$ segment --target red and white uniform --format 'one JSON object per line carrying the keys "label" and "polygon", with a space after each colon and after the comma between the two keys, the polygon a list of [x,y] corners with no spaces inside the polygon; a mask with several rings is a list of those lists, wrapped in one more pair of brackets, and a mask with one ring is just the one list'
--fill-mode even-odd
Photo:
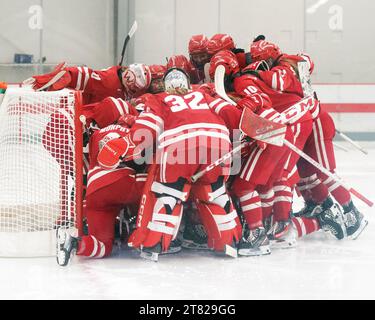
{"label": "red and white uniform", "polygon": [[[130,132],[136,132],[140,129],[146,129],[150,131],[155,142],[157,141],[157,153],[160,164],[160,182],[174,182],[180,177],[188,178],[192,175],[199,169],[203,169],[205,165],[210,164],[230,150],[231,146],[229,135],[229,131],[222,120],[212,112],[208,104],[213,99],[202,91],[192,91],[183,96],[164,93],[150,96],[145,104],[145,111],[140,114]],[[180,151],[180,163],[176,163],[171,171],[168,165],[175,157],[174,153],[176,150]],[[204,176],[201,180],[210,180],[211,175],[216,179],[221,169],[217,168]],[[201,152],[204,148],[207,152]]]}
{"label": "red and white uniform", "polygon": [[101,70],[96,70],[86,67],[69,67],[65,69],[70,73],[71,81],[68,87],[75,90],[79,90],[83,91],[83,104],[95,103],[101,101],[106,98],[110,97],[126,99],[125,91],[123,87],[119,73],[121,66],[114,66],[109,68]]}
{"label": "red and white uniform", "polygon": [[[303,151],[327,169],[334,173],[336,166],[333,143],[333,139],[335,135],[335,127],[333,119],[327,112],[320,110],[320,105],[317,104],[315,110],[311,110],[313,121],[311,134],[307,140]],[[320,203],[325,200],[330,192],[341,205],[346,205],[351,199],[350,193],[341,186],[333,182],[330,178],[323,174],[316,168],[301,158],[298,164],[298,169],[301,179],[298,185],[302,194],[306,200],[312,200],[315,202]],[[276,84],[281,91],[293,93],[303,96],[302,88],[297,74],[294,67],[298,59],[303,59],[309,64],[311,73],[313,68],[313,63],[308,55],[303,54],[296,56],[291,56],[283,55],[277,66],[273,68],[269,71],[261,72],[267,80],[269,85],[272,77],[272,83]]]}
{"label": "red and white uniform", "polygon": [[120,213],[121,209],[128,205],[138,204],[142,193],[142,189],[146,179],[146,174],[141,173],[139,174],[132,168],[126,165],[112,170],[106,170],[99,166],[97,161],[97,157],[102,140],[125,136],[130,129],[119,125],[111,125],[95,132],[94,132],[90,139],[90,169],[88,173],[88,182],[87,184],[85,214],[89,229],[89,235],[82,237],[77,252],[78,255],[90,257],[101,258],[107,256],[111,253],[114,239],[114,231],[116,218]]}
{"label": "red and white uniform", "polygon": [[82,112],[86,119],[86,124],[88,127],[93,120],[99,128],[103,128],[115,123],[122,117],[129,116],[138,116],[139,112],[135,108],[133,105],[126,101],[121,98],[108,97],[99,102],[84,105]]}
{"label": "red and white uniform", "polygon": [[238,241],[241,234],[241,226],[235,209],[227,193],[225,183],[229,172],[228,168],[229,163],[224,167],[218,166],[207,173],[191,186],[189,182],[192,175],[206,167],[223,155],[230,151],[231,145],[229,131],[221,118],[212,111],[209,105],[213,98],[200,91],[191,91],[184,95],[177,95],[162,93],[150,97],[145,103],[145,111],[140,114],[131,130],[132,139],[136,144],[136,135],[138,131],[148,130],[157,144],[156,158],[158,165],[153,174],[153,180],[149,182],[149,194],[143,196],[142,209],[138,212],[137,228],[130,238],[130,245],[134,247],[153,247],[160,243],[163,251],[167,250],[171,240],[176,237],[182,215],[182,203],[187,201],[191,192],[196,200],[200,215],[208,235],[208,246],[219,251],[223,251],[226,245],[231,245],[233,240]]}

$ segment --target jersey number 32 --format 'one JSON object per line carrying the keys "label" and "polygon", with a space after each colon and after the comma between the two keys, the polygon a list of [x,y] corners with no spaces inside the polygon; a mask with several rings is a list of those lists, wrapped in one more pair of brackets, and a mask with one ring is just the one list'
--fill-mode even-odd
{"label": "jersey number 32", "polygon": [[178,112],[187,109],[198,110],[205,109],[209,109],[209,108],[208,104],[204,101],[204,97],[202,93],[197,91],[189,93],[183,96],[171,95],[167,96],[164,100],[167,104],[171,106],[171,111],[174,112]]}

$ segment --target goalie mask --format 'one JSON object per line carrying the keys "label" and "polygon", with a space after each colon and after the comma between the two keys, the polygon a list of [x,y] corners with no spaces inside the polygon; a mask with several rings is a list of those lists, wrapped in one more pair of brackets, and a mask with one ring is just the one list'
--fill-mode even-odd
{"label": "goalie mask", "polygon": [[189,77],[185,71],[181,69],[177,68],[170,68],[166,73],[164,77],[164,81],[165,91],[169,93],[185,94],[186,93],[191,89],[190,85],[190,81]]}
{"label": "goalie mask", "polygon": [[133,97],[138,96],[143,93],[149,88],[151,81],[151,73],[149,67],[143,64],[131,64],[124,70],[121,76],[122,83],[126,90],[127,94]]}

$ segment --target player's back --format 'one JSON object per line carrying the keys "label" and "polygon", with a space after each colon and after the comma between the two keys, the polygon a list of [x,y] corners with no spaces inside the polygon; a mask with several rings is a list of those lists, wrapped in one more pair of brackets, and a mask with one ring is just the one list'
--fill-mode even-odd
{"label": "player's back", "polygon": [[221,118],[212,112],[208,104],[204,93],[200,91],[191,91],[183,95],[171,94],[164,92],[154,96],[153,102],[149,103],[150,111],[160,117],[163,121],[163,131],[159,137],[159,142],[163,145],[168,145],[176,141],[181,141],[189,138],[203,136],[222,138],[229,141],[229,132]]}

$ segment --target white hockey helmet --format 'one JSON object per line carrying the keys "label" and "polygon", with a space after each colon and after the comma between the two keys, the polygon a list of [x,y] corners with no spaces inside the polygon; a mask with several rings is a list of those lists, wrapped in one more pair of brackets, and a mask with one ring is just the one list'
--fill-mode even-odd
{"label": "white hockey helmet", "polygon": [[135,95],[143,91],[145,91],[149,88],[151,81],[151,72],[148,66],[140,63],[130,64],[123,72],[122,75],[122,82],[129,95]]}

